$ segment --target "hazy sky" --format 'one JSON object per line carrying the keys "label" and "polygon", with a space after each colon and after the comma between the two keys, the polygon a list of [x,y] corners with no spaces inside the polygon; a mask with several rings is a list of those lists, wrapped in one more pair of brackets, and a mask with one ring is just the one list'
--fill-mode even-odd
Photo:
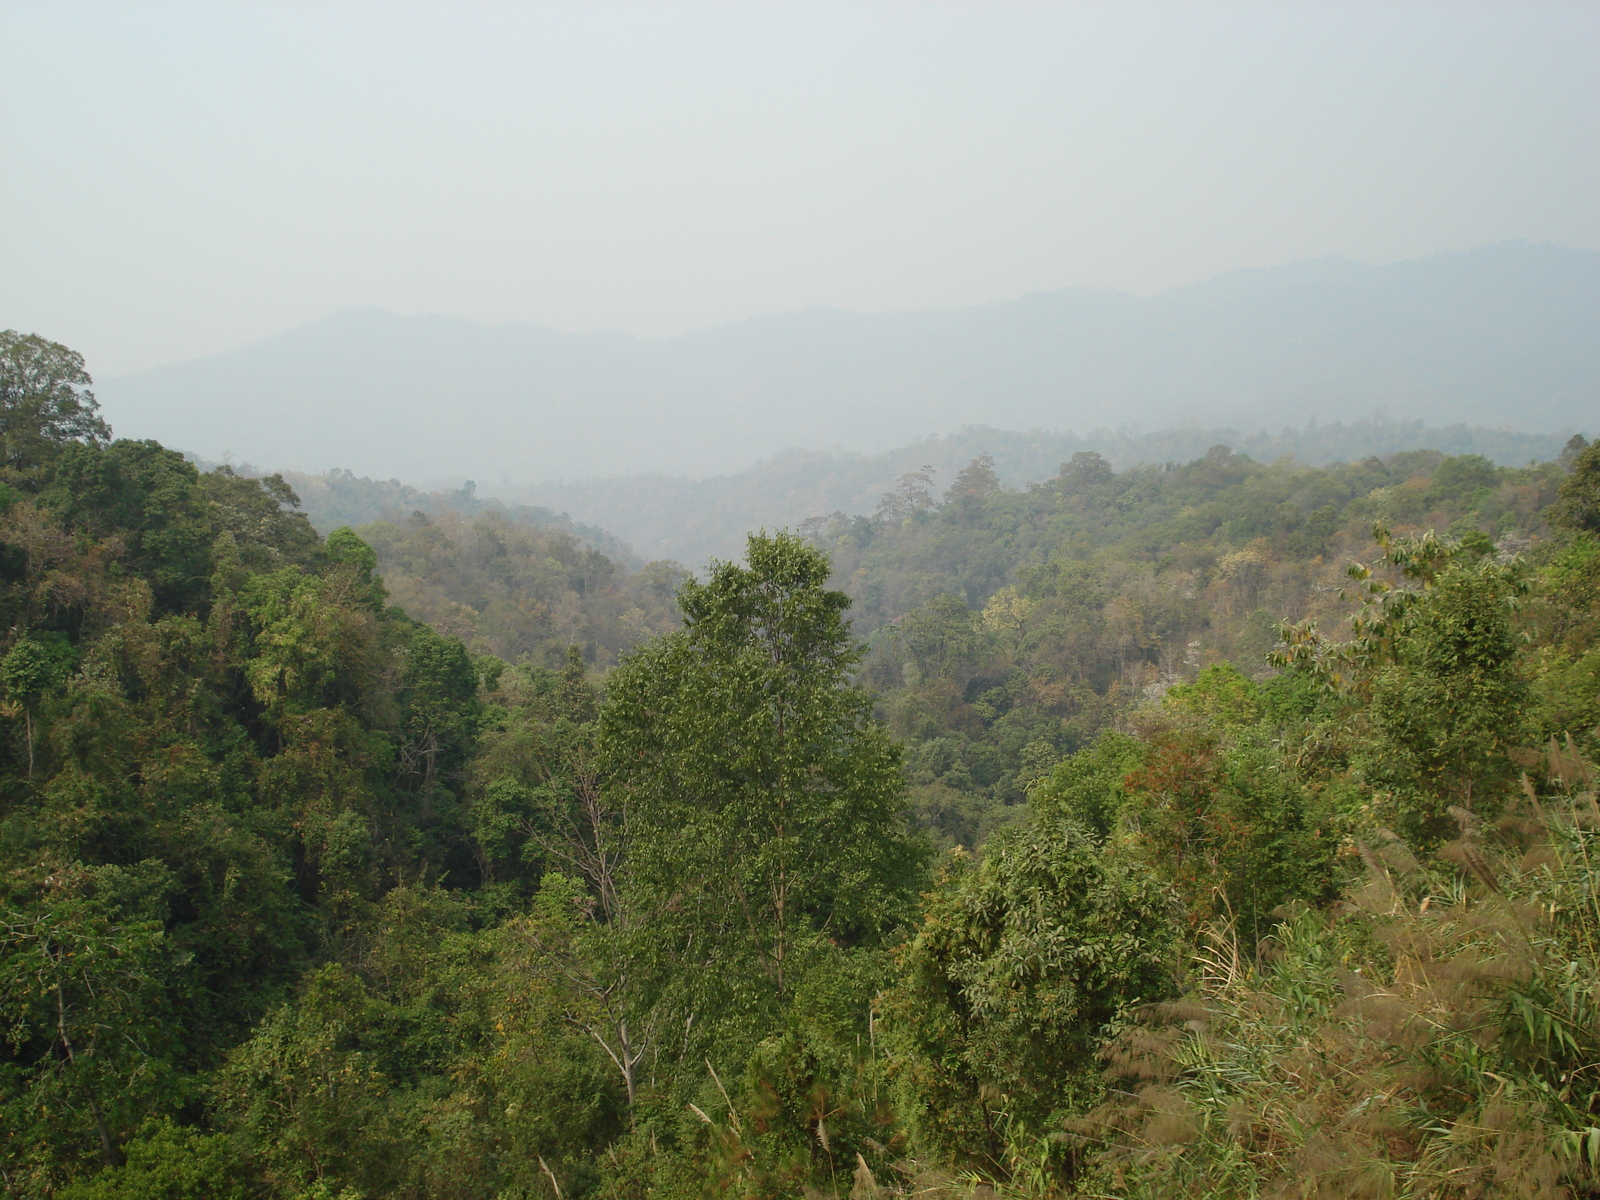
{"label": "hazy sky", "polygon": [[1386,4],[612,3],[73,4],[0,2],[0,326],[39,332],[83,351],[102,376],[228,348],[350,305],[656,334],[813,305],[875,310],[962,305],[1079,283],[1151,292],[1234,268],[1336,253],[1379,263],[1518,237],[1600,249],[1600,4]]}

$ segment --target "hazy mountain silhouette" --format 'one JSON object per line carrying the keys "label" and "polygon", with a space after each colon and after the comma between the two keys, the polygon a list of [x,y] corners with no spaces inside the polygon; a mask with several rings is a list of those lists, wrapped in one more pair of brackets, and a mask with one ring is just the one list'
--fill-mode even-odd
{"label": "hazy mountain silhouette", "polygon": [[872,453],[969,424],[1059,430],[1188,424],[1252,429],[1384,415],[1398,421],[1465,422],[1542,432],[1588,424],[1600,401],[1600,252],[1510,242],[1379,268],[1332,257],[1278,268],[1241,270],[1147,299],[1105,290],[1070,289],[972,308],[875,315],[812,311],[765,317],[671,338],[647,339],[621,333],[564,334],[528,324],[489,326],[443,316],[404,317],[373,309],[348,310],[237,350],[102,382],[98,394],[120,435],[154,437],[212,458],[232,454],[264,466],[320,470],[334,466],[421,481],[473,477],[489,491],[507,483],[645,472],[699,475],[725,472],[793,445]]}

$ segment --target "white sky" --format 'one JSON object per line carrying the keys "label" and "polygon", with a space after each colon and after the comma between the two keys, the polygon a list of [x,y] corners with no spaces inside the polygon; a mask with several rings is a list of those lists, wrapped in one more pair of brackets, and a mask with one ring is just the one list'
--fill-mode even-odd
{"label": "white sky", "polygon": [[774,311],[827,305],[867,311],[963,305],[1080,283],[1152,292],[1229,269],[1335,253],[1379,263],[1518,237],[1600,249],[1600,4],[1382,4],[652,3],[71,4],[0,1],[0,326],[39,332],[85,352],[92,372],[105,376],[228,348],[352,305],[658,335]]}

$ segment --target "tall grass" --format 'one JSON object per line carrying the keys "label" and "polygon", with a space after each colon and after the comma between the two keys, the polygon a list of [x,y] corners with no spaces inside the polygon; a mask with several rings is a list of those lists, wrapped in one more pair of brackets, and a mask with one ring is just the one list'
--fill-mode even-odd
{"label": "tall grass", "polygon": [[1484,830],[1466,811],[1456,811],[1461,836],[1425,865],[1391,835],[1351,848],[1362,860],[1362,877],[1333,911],[1288,913],[1259,957],[1243,953],[1227,926],[1212,928],[1196,955],[1193,995],[1151,1012],[1116,1040],[1107,1057],[1116,1082],[1111,1100],[1066,1131],[1093,1163],[1076,1194],[1121,1197],[1511,1198],[1600,1197],[1600,817],[1589,767],[1555,747],[1550,758],[1562,796],[1542,803],[1531,792],[1524,810]]}

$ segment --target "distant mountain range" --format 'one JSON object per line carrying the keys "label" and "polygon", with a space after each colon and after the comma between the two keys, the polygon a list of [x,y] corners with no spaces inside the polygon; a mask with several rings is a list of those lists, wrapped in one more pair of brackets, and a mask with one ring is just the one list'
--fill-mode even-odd
{"label": "distant mountain range", "polygon": [[1145,299],[1107,290],[1069,289],[973,308],[876,315],[817,310],[760,318],[672,338],[645,339],[622,333],[564,334],[528,324],[485,325],[443,316],[404,317],[374,309],[348,310],[231,352],[103,381],[97,391],[118,434],[158,439],[209,458],[230,456],[266,467],[319,471],[334,467],[425,482],[474,478],[486,492],[542,481],[653,472],[696,477],[724,473],[792,446],[874,453],[968,425],[1061,431],[1125,427],[1228,426],[1246,430],[1383,415],[1394,421],[1462,422],[1542,433],[1590,425],[1600,407],[1600,252],[1511,242],[1383,267],[1334,258],[1240,271]]}

